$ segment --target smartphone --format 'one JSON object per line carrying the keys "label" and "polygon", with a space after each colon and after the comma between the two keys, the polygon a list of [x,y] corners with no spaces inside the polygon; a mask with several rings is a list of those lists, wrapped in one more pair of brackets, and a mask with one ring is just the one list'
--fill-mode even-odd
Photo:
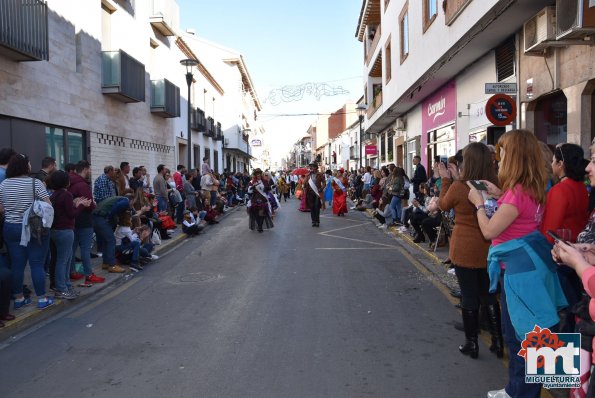
{"label": "smartphone", "polygon": [[552,231],[550,230],[549,229],[546,233],[553,239],[556,241],[560,241],[566,244],[568,244],[569,243],[564,240],[558,235]]}
{"label": "smartphone", "polygon": [[441,162],[446,166],[444,167],[449,167],[447,166],[448,158],[446,157],[441,157],[440,155],[436,155],[434,158],[434,161],[437,162]]}
{"label": "smartphone", "polygon": [[481,191],[487,191],[487,188],[481,181],[477,180],[471,180],[469,181],[474,188]]}

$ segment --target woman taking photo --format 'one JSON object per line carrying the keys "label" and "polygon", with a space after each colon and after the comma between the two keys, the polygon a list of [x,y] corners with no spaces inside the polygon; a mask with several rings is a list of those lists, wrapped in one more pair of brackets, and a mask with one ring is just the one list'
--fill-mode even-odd
{"label": "woman taking photo", "polygon": [[460,287],[462,298],[461,306],[466,343],[458,347],[460,352],[475,359],[478,355],[479,308],[480,304],[487,308],[490,332],[492,336],[492,344],[489,349],[496,354],[498,358],[503,358],[503,340],[500,322],[500,308],[495,293],[489,293],[489,277],[487,271],[487,257],[490,241],[485,239],[481,233],[475,213],[475,207],[468,201],[469,189],[466,182],[472,180],[487,180],[495,184],[497,181],[490,154],[489,148],[482,143],[476,142],[468,145],[463,151],[463,167],[460,178],[457,166],[452,163],[448,163],[448,170],[442,162],[438,166],[438,170],[441,177],[442,185],[439,202],[439,206],[442,211],[448,211],[454,209],[456,220],[449,247],[449,257],[454,267],[456,276]]}
{"label": "woman taking photo", "polygon": [[513,130],[504,134],[499,140],[500,154],[499,180],[501,189],[490,181],[482,180],[488,194],[498,199],[498,210],[489,218],[486,209],[483,195],[471,185],[468,198],[475,205],[478,224],[485,239],[493,242],[488,254],[488,272],[490,276],[490,292],[495,292],[499,282],[501,287],[502,323],[504,338],[509,350],[509,379],[505,389],[487,392],[490,397],[533,397],[539,397],[542,384],[525,384],[525,360],[516,354],[521,350],[521,342],[536,325],[556,332],[559,322],[558,311],[567,306],[556,272],[556,266],[550,255],[551,246],[539,231],[546,195],[547,176],[543,164],[543,158],[536,136],[528,130]]}
{"label": "woman taking photo", "polygon": [[31,299],[23,297],[23,283],[25,267],[28,261],[31,271],[31,277],[37,298],[37,309],[44,309],[52,305],[55,299],[46,296],[44,264],[49,248],[50,233],[44,234],[38,238],[23,236],[25,242],[29,238],[27,245],[21,246],[23,219],[26,211],[30,209],[35,200],[44,201],[51,208],[51,203],[45,186],[41,181],[29,177],[31,167],[27,156],[20,154],[12,156],[7,166],[6,173],[6,179],[0,185],[0,203],[3,207],[5,212],[4,238],[11,261],[12,281],[12,292],[15,297],[14,308],[18,309],[31,303]]}

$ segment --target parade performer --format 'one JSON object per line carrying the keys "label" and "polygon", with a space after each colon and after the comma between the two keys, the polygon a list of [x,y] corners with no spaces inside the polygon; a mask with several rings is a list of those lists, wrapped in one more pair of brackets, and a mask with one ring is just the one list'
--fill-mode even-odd
{"label": "parade performer", "polygon": [[304,185],[306,184],[306,180],[304,176],[300,176],[298,182],[298,184],[296,190],[296,196],[300,201],[300,207],[297,209],[302,212],[309,212],[310,210],[306,200],[306,197],[304,189]]}
{"label": "parade performer", "polygon": [[337,175],[332,178],[333,200],[332,204],[333,214],[340,216],[344,216],[348,212],[347,207],[347,192],[348,182],[345,176],[345,171],[342,167]]}
{"label": "parade performer", "polygon": [[276,187],[274,180],[268,171],[263,175],[263,180],[264,184],[268,187],[267,190],[267,196],[270,204],[271,214],[271,218],[274,219],[276,214],[277,209],[281,206],[275,193]]}
{"label": "parade performer", "polygon": [[312,227],[320,227],[320,213],[321,207],[325,209],[324,196],[324,192],[325,182],[323,174],[318,172],[318,165],[315,161],[309,164],[310,173],[307,176],[303,186],[307,204],[311,211]]}
{"label": "parade performer", "polygon": [[326,177],[326,186],[324,192],[324,199],[325,203],[328,203],[328,206],[331,207],[333,206],[333,189],[332,184],[333,178],[333,174],[331,170],[327,170],[325,173]]}
{"label": "parade performer", "polygon": [[263,231],[263,224],[265,224],[268,229],[274,227],[271,217],[271,209],[267,193],[270,189],[267,183],[262,179],[263,175],[262,170],[256,168],[253,173],[253,177],[249,184],[247,193],[251,196],[248,203],[249,227],[253,231],[256,227],[261,234]]}
{"label": "parade performer", "polygon": [[289,197],[290,192],[290,188],[289,184],[287,184],[285,175],[282,174],[278,181],[279,199],[280,202],[282,198],[285,203]]}

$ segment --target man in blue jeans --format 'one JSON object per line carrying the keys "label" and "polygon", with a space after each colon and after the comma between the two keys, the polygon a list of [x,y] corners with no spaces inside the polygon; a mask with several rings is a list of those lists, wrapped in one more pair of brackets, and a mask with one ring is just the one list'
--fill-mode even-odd
{"label": "man in blue jeans", "polygon": [[117,265],[115,256],[116,242],[114,234],[114,228],[117,216],[123,212],[128,210],[130,206],[129,201],[126,197],[117,196],[106,199],[98,204],[93,213],[93,225],[96,235],[104,241],[102,269],[107,270],[111,273],[124,273],[125,269]]}
{"label": "man in blue jeans", "polygon": [[158,202],[158,212],[167,211],[168,207],[168,195],[169,187],[165,179],[165,175],[166,175],[168,171],[164,164],[160,164],[157,168],[157,174],[153,181],[153,187],[155,196]]}

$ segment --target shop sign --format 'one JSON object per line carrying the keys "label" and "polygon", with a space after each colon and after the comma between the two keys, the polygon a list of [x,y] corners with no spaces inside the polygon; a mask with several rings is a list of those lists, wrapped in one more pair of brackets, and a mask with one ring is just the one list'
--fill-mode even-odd
{"label": "shop sign", "polygon": [[259,139],[253,139],[252,141],[251,139],[250,146],[256,147],[254,146],[262,146],[262,141]]}
{"label": "shop sign", "polygon": [[451,81],[444,86],[435,93],[422,102],[422,127],[425,132],[440,126],[453,122],[456,118],[456,86],[454,81]]}
{"label": "shop sign", "polygon": [[512,123],[516,117],[516,103],[513,98],[505,94],[496,94],[487,101],[485,109],[488,120],[495,126],[505,126]]}
{"label": "shop sign", "polygon": [[366,145],[365,148],[365,155],[377,155],[378,151],[377,146],[375,145]]}
{"label": "shop sign", "polygon": [[485,83],[485,94],[497,94],[501,93],[506,94],[513,94],[513,95],[517,93],[517,83]]}
{"label": "shop sign", "polygon": [[487,100],[476,103],[469,105],[469,130],[473,130],[491,124],[487,117],[485,111]]}

